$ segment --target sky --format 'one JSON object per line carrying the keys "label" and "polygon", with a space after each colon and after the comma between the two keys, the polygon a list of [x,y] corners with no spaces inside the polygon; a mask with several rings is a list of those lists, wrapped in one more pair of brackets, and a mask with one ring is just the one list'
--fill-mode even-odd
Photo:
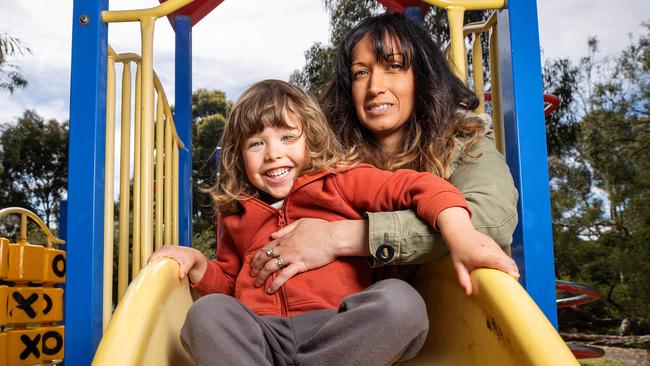
{"label": "sky", "polygon": [[[258,80],[269,78],[288,79],[291,72],[304,65],[304,52],[315,42],[328,43],[328,17],[321,0],[226,0],[193,28],[193,89],[203,88],[224,90],[228,99],[233,99],[247,86]],[[12,94],[0,90],[0,124],[15,121],[27,109],[33,109],[46,119],[55,118],[61,121],[68,118],[72,19],[72,0],[10,0],[0,4],[0,33],[6,33],[18,38],[31,49],[31,54],[12,57],[10,62],[19,66],[29,82],[29,86]],[[643,32],[642,21],[650,21],[650,0],[621,0],[616,2],[601,0],[538,0],[538,18],[542,59],[567,57],[575,61],[586,54],[586,39],[591,36],[599,37],[602,55],[615,55],[631,42],[630,33],[637,36]],[[173,73],[174,37],[171,27],[166,19],[156,21],[154,66],[173,102]],[[135,24],[113,24],[109,29],[109,42],[117,52],[139,52],[139,30]],[[110,0],[110,10],[145,8],[157,5],[157,0]]]}

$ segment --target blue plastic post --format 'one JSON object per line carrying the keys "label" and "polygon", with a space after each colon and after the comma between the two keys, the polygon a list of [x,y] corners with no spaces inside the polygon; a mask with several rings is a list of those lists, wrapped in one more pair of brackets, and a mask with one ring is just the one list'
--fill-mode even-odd
{"label": "blue plastic post", "polygon": [[68,207],[67,228],[67,269],[65,299],[66,328],[65,341],[65,361],[67,365],[89,365],[102,335],[102,310],[103,233],[105,138],[107,43],[107,25],[101,21],[101,11],[108,9],[108,0],[74,0],[72,42],[69,153]]}
{"label": "blue plastic post", "polygon": [[189,16],[176,16],[174,20],[176,37],[175,42],[176,47],[175,74],[175,121],[178,134],[186,147],[179,152],[179,244],[190,247],[192,238],[192,186],[191,182],[192,168],[192,24]]}
{"label": "blue plastic post", "polygon": [[59,218],[58,237],[63,240],[67,240],[67,226],[68,204],[68,199],[60,200]]}
{"label": "blue plastic post", "polygon": [[421,8],[417,6],[407,6],[404,11],[404,15],[417,24],[420,25],[423,23],[423,16]]}
{"label": "blue plastic post", "polygon": [[221,170],[221,164],[220,160],[221,152],[222,151],[220,146],[218,146],[215,150],[214,156],[215,156],[216,173],[219,174]]}
{"label": "blue plastic post", "polygon": [[526,289],[553,325],[557,327],[557,314],[556,301],[549,185],[541,72],[538,26],[535,0],[508,1],[508,9],[498,11],[499,56],[502,84],[506,147],[506,157],[520,195],[518,206],[519,214],[519,223],[513,238],[513,254],[522,275],[521,280]]}

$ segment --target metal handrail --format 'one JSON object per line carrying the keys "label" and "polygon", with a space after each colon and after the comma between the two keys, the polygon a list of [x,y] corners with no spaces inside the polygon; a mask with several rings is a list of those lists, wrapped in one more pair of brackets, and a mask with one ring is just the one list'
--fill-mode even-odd
{"label": "metal handrail", "polygon": [[506,0],[423,0],[423,1],[440,8],[448,9],[452,7],[462,8],[466,10],[477,10],[496,9],[500,9],[506,6]]}
{"label": "metal handrail", "polygon": [[465,24],[463,28],[463,33],[465,36],[471,33],[481,32],[485,32],[490,30],[490,28],[496,25],[496,12],[493,12],[488,18],[487,20],[480,22],[474,22]]}
{"label": "metal handrail", "polygon": [[[135,53],[131,53],[129,52],[117,54],[111,46],[109,46],[109,56],[113,56],[115,63],[122,63],[133,62],[140,65],[142,60],[141,56]],[[153,73],[154,87],[156,91],[162,96],[164,103],[164,109],[166,115],[173,116],[173,114],[165,92],[161,82],[155,70]],[[172,138],[176,140],[179,144],[179,148],[184,149],[185,145],[178,135],[175,124],[172,124]]]}
{"label": "metal handrail", "polygon": [[64,245],[65,241],[56,237],[42,220],[33,212],[24,208],[16,207],[10,207],[8,208],[0,209],[0,218],[12,214],[20,215],[19,242],[24,244],[27,243],[27,218],[29,218],[37,224],[46,237],[46,247],[51,247],[54,245]]}
{"label": "metal handrail", "polygon": [[[482,45],[480,41],[480,33],[491,32],[495,29],[496,23],[496,12],[492,12],[488,19],[482,22],[475,22],[466,24],[463,28],[463,37],[467,37],[469,34],[473,34],[474,38],[472,42],[472,57],[474,89],[479,99],[479,106],[475,112],[480,113],[484,112],[485,99],[484,95],[483,72],[483,60]],[[496,42],[491,37],[489,44],[489,48],[490,56],[497,53]],[[490,59],[491,72],[496,72],[497,67],[493,67],[492,62],[497,60],[492,57]],[[500,103],[499,97],[494,102]]]}
{"label": "metal handrail", "polygon": [[[497,20],[495,10],[485,21],[469,23],[462,27],[462,32],[453,29],[450,21],[450,30],[452,34],[452,39],[445,49],[446,55],[451,56],[449,60],[455,68],[456,73],[466,84],[468,79],[466,61],[467,54],[464,40],[468,35],[473,34],[472,47],[472,59],[474,90],[479,100],[479,106],[475,109],[475,113],[483,113],[485,109],[485,103],[490,93],[486,93],[484,89],[483,73],[483,52],[479,34],[489,32],[489,58],[492,95],[492,124],[495,136],[495,143],[498,151],[505,156],[505,143],[501,99],[501,83],[498,54]],[[453,43],[453,34],[461,33],[461,42]],[[454,50],[454,44],[460,45]]]}
{"label": "metal handrail", "polygon": [[[122,113],[120,179],[120,197],[118,253],[118,301],[124,294],[129,283],[128,274],[129,234],[130,170],[131,79],[130,64],[135,63],[137,67],[135,93],[133,207],[132,279],[144,267],[154,248],[158,248],[164,244],[178,244],[178,214],[174,215],[178,208],[178,166],[178,149],[186,148],[177,132],[169,102],[151,61],[152,56],[153,26],[151,18],[144,18],[143,32],[149,35],[143,38],[143,57],[135,53],[117,53],[109,46],[108,50],[107,79],[106,137],[104,235],[103,325],[105,329],[112,314],[113,263],[113,246],[114,226],[113,213],[115,138],[116,83],[115,68],[116,62],[124,65],[122,77]],[[155,184],[155,198],[150,190]],[[163,206],[172,208],[163,212]],[[167,240],[163,241],[163,229]],[[153,98],[157,97],[156,109]],[[163,200],[163,180],[165,195]],[[156,132],[154,138],[154,123]]]}
{"label": "metal handrail", "polygon": [[102,20],[107,23],[118,22],[128,22],[137,21],[148,17],[159,18],[170,14],[194,1],[192,0],[169,0],[155,7],[143,9],[127,10],[108,10],[102,12]]}
{"label": "metal handrail", "polygon": [[464,12],[467,10],[477,10],[500,9],[506,6],[505,0],[423,0],[434,6],[447,10],[448,21],[450,30],[450,39],[452,60],[457,74],[461,80],[466,80],[467,76],[466,69],[466,57],[465,46],[463,36],[463,28]]}

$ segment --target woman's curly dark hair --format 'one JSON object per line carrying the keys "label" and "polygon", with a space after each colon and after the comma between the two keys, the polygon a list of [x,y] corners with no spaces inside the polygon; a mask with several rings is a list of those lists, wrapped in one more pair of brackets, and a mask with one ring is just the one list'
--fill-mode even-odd
{"label": "woman's curly dark hair", "polygon": [[[330,125],[346,148],[354,148],[360,160],[391,170],[405,168],[432,172],[444,178],[449,178],[453,157],[457,142],[462,141],[461,151],[467,156],[469,150],[485,132],[485,122],[471,111],[478,106],[478,98],[453,72],[443,54],[425,30],[401,14],[386,13],[378,16],[367,18],[354,27],[344,38],[339,46],[334,74],[321,98],[321,103]],[[368,37],[375,49],[377,60],[391,62],[394,53],[401,53],[405,68],[412,68],[415,82],[415,98],[413,112],[404,126],[403,142],[394,154],[385,153],[372,134],[360,123],[355,110],[352,95],[352,78],[351,65],[353,49],[364,37]]]}

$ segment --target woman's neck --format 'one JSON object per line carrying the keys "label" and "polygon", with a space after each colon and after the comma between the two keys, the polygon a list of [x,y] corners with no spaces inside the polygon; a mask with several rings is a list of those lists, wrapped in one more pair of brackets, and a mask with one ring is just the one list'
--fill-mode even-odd
{"label": "woman's neck", "polygon": [[392,155],[398,152],[398,147],[400,143],[401,138],[401,134],[393,133],[393,134],[382,136],[375,136],[376,141],[378,142],[382,149],[384,153]]}

